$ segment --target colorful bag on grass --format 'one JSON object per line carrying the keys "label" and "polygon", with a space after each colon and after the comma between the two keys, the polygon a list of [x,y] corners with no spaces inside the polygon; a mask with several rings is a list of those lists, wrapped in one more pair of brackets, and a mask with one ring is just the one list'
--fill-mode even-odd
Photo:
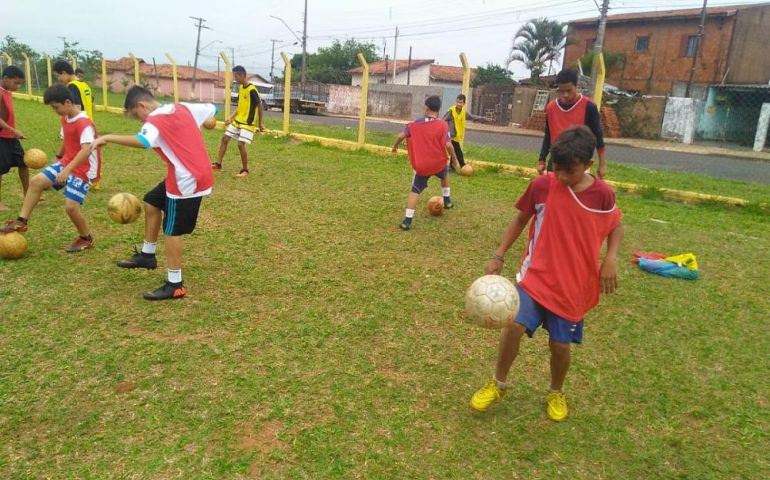
{"label": "colorful bag on grass", "polygon": [[633,261],[643,270],[666,277],[693,280],[698,278],[699,274],[697,260],[694,254],[688,253],[672,256],[664,256],[656,253],[648,254],[640,252],[635,252]]}

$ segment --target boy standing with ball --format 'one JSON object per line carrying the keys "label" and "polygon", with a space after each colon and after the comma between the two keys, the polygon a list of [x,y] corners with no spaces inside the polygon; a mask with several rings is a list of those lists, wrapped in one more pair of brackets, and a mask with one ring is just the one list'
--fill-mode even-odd
{"label": "boy standing with ball", "polygon": [[441,99],[437,96],[429,96],[425,101],[425,115],[409,123],[397,137],[391,151],[396,153],[401,142],[407,139],[407,146],[410,162],[414,170],[414,174],[411,191],[408,197],[405,218],[399,226],[404,231],[410,230],[419,196],[422,191],[426,188],[430,177],[435,176],[441,180],[444,208],[449,209],[454,207],[450,194],[450,187],[447,166],[447,154],[451,159],[452,166],[457,165],[457,158],[453,149],[447,123],[438,117],[441,106]]}
{"label": "boy standing with ball", "polygon": [[[27,138],[20,130],[16,129],[12,92],[17,91],[24,80],[24,73],[17,67],[12,65],[5,68],[0,79],[0,185],[4,174],[14,167],[18,168],[18,173],[24,196],[26,194],[29,183],[29,171],[23,160],[24,152],[19,139]],[[0,195],[0,211],[6,211],[10,209],[3,204]]]}
{"label": "boy standing with ball", "polygon": [[134,85],[128,90],[124,106],[127,114],[141,121],[143,126],[137,135],[106,135],[97,139],[92,148],[109,143],[138,148],[152,148],[167,165],[167,177],[145,195],[145,235],[142,249],[127,259],[117,262],[118,267],[132,269],[138,268],[153,269],[157,268],[156,247],[161,225],[165,236],[167,262],[167,281],[156,290],[142,295],[147,300],[180,299],[186,294],[182,276],[183,235],[192,233],[195,228],[202,198],[211,193],[214,179],[208,155],[200,130],[202,123],[214,115],[216,111],[214,104],[196,104],[182,103],[161,105],[147,89]]}
{"label": "boy standing with ball", "polygon": [[61,127],[63,134],[62,144],[54,162],[32,178],[24,199],[23,205],[18,217],[14,220],[6,221],[0,232],[7,233],[14,231],[23,232],[28,230],[28,218],[39,201],[43,191],[52,188],[63,191],[65,199],[65,211],[76,228],[79,236],[66,248],[66,252],[73,253],[93,248],[94,240],[86,220],[80,208],[90,188],[88,173],[90,160],[100,155],[99,151],[91,148],[97,135],[94,125],[85,113],[77,106],[73,104],[70,93],[64,85],[56,84],[45,90],[43,98],[45,104],[51,106],[55,113],[61,116]]}
{"label": "boy standing with ball", "polygon": [[[583,319],[586,313],[598,303],[600,293],[612,293],[618,285],[616,259],[623,235],[622,214],[615,204],[615,195],[610,187],[600,179],[589,174],[596,138],[586,126],[576,126],[563,131],[551,148],[554,170],[554,176],[540,176],[533,180],[515,205],[519,211],[505,232],[501,243],[485,267],[485,274],[499,274],[503,268],[504,255],[524,230],[530,224],[526,253],[517,277],[520,306],[518,314],[502,331],[494,377],[472,396],[470,406],[481,413],[505,396],[508,386],[507,377],[512,364],[518,354],[521,339],[525,333],[531,337],[540,325],[549,332],[551,381],[546,400],[548,418],[562,422],[568,415],[567,399],[562,390],[570,362],[570,344],[582,342]],[[604,262],[599,264],[602,245],[606,241],[607,246]]]}

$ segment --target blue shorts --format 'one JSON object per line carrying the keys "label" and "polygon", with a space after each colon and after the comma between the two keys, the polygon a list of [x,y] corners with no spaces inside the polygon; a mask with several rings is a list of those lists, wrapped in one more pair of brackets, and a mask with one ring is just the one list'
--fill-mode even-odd
{"label": "blue shorts", "polygon": [[57,175],[64,169],[63,165],[58,161],[47,166],[42,172],[53,184],[53,188],[58,191],[64,189],[64,197],[82,205],[90,187],[90,182],[79,178],[73,175],[69,175],[65,185],[57,184],[56,179]]}
{"label": "blue shorts", "polygon": [[537,302],[526,292],[518,285],[516,286],[520,299],[520,306],[519,311],[514,321],[522,325],[526,328],[527,335],[531,338],[538,327],[542,325],[549,333],[549,336],[552,341],[560,343],[582,343],[583,320],[576,322],[569,321],[551,312]]}
{"label": "blue shorts", "polygon": [[428,181],[431,176],[435,176],[442,180],[446,178],[448,171],[447,167],[444,167],[444,169],[432,175],[422,176],[415,174],[413,180],[411,191],[414,193],[420,194],[428,185]]}

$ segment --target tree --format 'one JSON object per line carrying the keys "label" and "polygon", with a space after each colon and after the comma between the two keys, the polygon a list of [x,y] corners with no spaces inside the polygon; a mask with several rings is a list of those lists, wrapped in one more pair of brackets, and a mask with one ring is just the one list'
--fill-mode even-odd
{"label": "tree", "polygon": [[64,38],[62,50],[55,57],[70,61],[69,54],[77,58],[78,66],[84,70],[87,81],[93,81],[97,73],[101,73],[101,62],[103,55],[101,51],[97,50],[86,50],[79,47],[79,42],[69,42]]}
{"label": "tree", "polygon": [[530,72],[532,81],[536,83],[541,74],[545,71],[547,66],[550,74],[554,62],[558,62],[561,57],[561,53],[567,42],[566,25],[558,21],[540,18],[529,21],[519,29],[514,37],[509,59],[509,63],[516,61],[522,62]]}
{"label": "tree", "polygon": [[482,66],[477,68],[474,76],[471,82],[471,87],[475,87],[481,85],[513,85],[516,83],[511,76],[512,72],[499,65],[488,63],[486,66]]}
{"label": "tree", "polygon": [[[605,50],[603,53],[606,74],[609,74],[623,68],[625,61],[625,54],[621,52],[610,52]],[[593,51],[589,51],[582,57],[577,61],[579,61],[584,72],[591,72],[593,62],[595,55]]]}
{"label": "tree", "polygon": [[[377,53],[377,48],[372,42],[360,42],[354,39],[349,39],[343,43],[336,39],[329,47],[320,47],[316,53],[308,54],[306,79],[326,83],[351,84],[351,75],[347,71],[360,65],[357,57],[357,53],[362,53],[367,62],[374,62],[379,60]],[[301,54],[295,54],[290,61],[294,70],[301,68]]]}

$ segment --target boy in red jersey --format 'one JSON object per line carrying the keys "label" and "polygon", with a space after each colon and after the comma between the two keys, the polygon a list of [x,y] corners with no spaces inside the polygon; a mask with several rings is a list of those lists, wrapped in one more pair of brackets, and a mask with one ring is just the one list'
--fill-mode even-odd
{"label": "boy in red jersey", "polygon": [[28,230],[27,224],[30,215],[38,202],[43,191],[52,187],[57,190],[63,190],[65,198],[65,211],[76,228],[79,236],[65,250],[70,253],[79,252],[93,247],[94,241],[86,220],[80,208],[89,190],[90,184],[88,176],[90,158],[100,155],[100,151],[91,148],[97,135],[93,124],[86,114],[73,104],[68,89],[64,85],[56,84],[46,90],[43,97],[45,105],[50,105],[55,112],[61,116],[61,126],[63,134],[63,141],[57,156],[57,161],[46,167],[43,171],[32,178],[19,215],[17,219],[7,221],[0,232],[7,233],[14,231],[23,232]]}
{"label": "boy in red jersey", "polygon": [[596,148],[599,161],[597,171],[599,178],[604,178],[607,171],[605,155],[605,147],[599,110],[594,102],[577,92],[578,77],[576,71],[567,69],[559,72],[556,77],[559,97],[546,106],[546,126],[539,159],[537,166],[538,173],[542,175],[547,171],[553,170],[551,161],[546,166],[546,161],[551,145],[563,130],[576,125],[585,125],[590,129],[596,138]]}
{"label": "boy in red jersey", "polygon": [[[506,379],[511,366],[518,353],[521,339],[525,333],[531,337],[541,324],[548,332],[551,357],[551,384],[546,398],[548,418],[555,421],[564,421],[568,413],[566,398],[561,390],[569,367],[571,343],[582,343],[583,316],[598,303],[600,293],[612,293],[617,286],[617,254],[623,237],[622,214],[615,204],[615,194],[606,183],[588,173],[595,144],[595,137],[586,126],[576,126],[563,131],[551,148],[551,155],[555,166],[554,175],[540,176],[533,180],[515,205],[519,212],[505,232],[501,243],[485,267],[485,274],[500,274],[505,254],[532,219],[525,256],[517,277],[520,306],[518,314],[502,331],[494,377],[474,394],[470,402],[472,409],[484,412],[506,394]],[[604,262],[599,266],[602,243],[608,243]]]}
{"label": "boy in red jersey", "polygon": [[156,246],[162,222],[165,237],[167,272],[167,281],[156,290],[142,295],[147,300],[181,299],[186,293],[182,278],[183,235],[194,232],[202,198],[212,192],[214,178],[206,148],[200,132],[201,124],[216,113],[214,104],[198,104],[182,103],[161,105],[147,89],[135,85],[128,90],[124,106],[127,113],[142,122],[141,132],[136,135],[106,135],[97,139],[92,148],[109,143],[138,148],[152,148],[167,165],[167,177],[145,195],[145,234],[142,250],[116,264],[122,268],[140,268],[153,269],[157,267]]}
{"label": "boy in red jersey", "polygon": [[452,145],[447,123],[438,117],[441,106],[441,99],[437,96],[429,96],[425,101],[425,115],[409,123],[397,137],[391,151],[396,153],[401,142],[406,138],[410,162],[415,172],[410,193],[408,197],[405,217],[399,227],[405,231],[410,230],[419,196],[422,191],[426,188],[430,177],[435,176],[441,180],[444,208],[449,209],[454,207],[450,194],[450,187],[447,166],[447,154],[451,159],[451,164],[453,168],[459,163]]}
{"label": "boy in red jersey", "polygon": [[[5,68],[0,79],[0,186],[1,184],[2,176],[14,167],[18,168],[18,173],[21,183],[24,196],[29,185],[29,171],[23,159],[24,155],[20,140],[27,137],[20,130],[16,129],[15,116],[12,95],[12,91],[17,91],[24,80],[24,73],[17,67],[12,65]],[[0,211],[6,211],[10,209],[2,203],[0,195]]]}

